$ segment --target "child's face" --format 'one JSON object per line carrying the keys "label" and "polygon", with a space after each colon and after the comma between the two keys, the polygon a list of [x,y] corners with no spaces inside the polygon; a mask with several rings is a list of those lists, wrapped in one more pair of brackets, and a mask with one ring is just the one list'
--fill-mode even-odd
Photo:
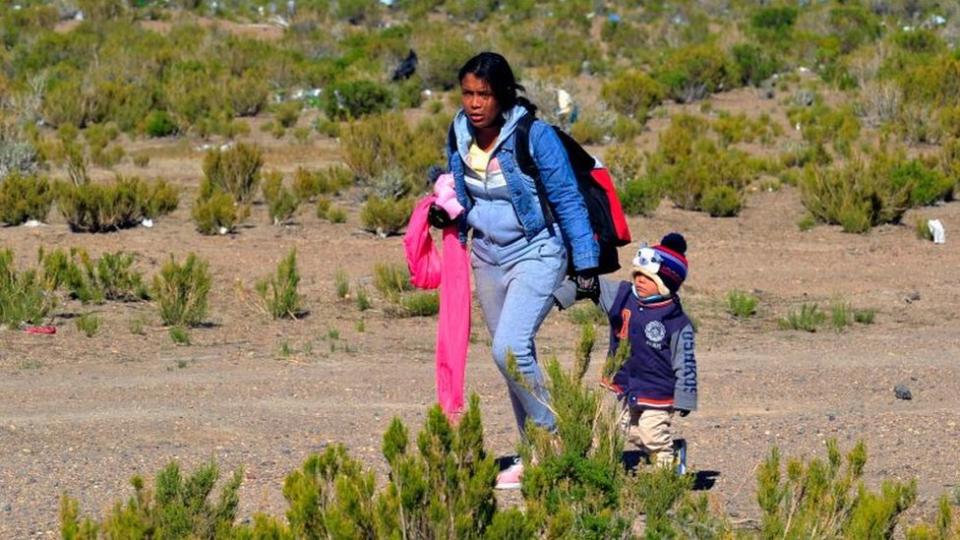
{"label": "child's face", "polygon": [[638,295],[642,297],[646,297],[660,294],[657,284],[651,279],[644,274],[639,272],[634,272],[634,285]]}

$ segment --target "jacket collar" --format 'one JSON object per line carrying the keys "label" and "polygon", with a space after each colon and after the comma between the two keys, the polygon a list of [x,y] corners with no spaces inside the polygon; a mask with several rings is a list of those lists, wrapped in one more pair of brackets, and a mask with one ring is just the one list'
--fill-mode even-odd
{"label": "jacket collar", "polygon": [[[457,113],[454,120],[454,131],[456,135],[457,146],[457,150],[464,162],[467,162],[467,158],[469,151],[469,147],[473,140],[474,136],[474,130],[462,108]],[[490,154],[495,153],[502,145],[512,149],[513,145],[512,141],[506,144],[515,130],[520,118],[529,114],[526,108],[518,104],[508,111],[503,112],[505,121],[502,127],[496,143]]]}

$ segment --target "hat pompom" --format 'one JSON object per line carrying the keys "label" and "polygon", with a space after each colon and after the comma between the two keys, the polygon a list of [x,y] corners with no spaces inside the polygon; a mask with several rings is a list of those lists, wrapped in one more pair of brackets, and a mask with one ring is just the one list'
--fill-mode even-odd
{"label": "hat pompom", "polygon": [[664,236],[661,240],[660,245],[669,249],[681,255],[685,255],[687,248],[687,244],[685,239],[681,233],[671,232]]}

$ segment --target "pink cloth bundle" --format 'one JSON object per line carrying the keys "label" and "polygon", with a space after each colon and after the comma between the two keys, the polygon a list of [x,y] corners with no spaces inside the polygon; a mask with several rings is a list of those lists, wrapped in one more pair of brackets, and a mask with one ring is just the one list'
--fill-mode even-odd
{"label": "pink cloth bundle", "polygon": [[463,211],[453,192],[453,177],[447,173],[438,179],[434,187],[435,193],[420,200],[415,207],[404,237],[404,247],[412,284],[419,288],[427,289],[440,288],[439,319],[436,336],[436,381],[437,399],[443,411],[451,421],[456,421],[464,405],[464,376],[470,329],[471,301],[469,259],[466,247],[459,242],[457,226],[451,225],[442,231],[442,257],[431,239],[427,217],[431,204],[438,204],[453,218]]}

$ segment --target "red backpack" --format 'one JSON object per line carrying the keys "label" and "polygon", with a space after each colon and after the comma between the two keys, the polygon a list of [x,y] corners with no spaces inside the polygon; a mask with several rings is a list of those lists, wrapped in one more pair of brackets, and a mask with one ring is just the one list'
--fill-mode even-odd
{"label": "red backpack", "polygon": [[[563,144],[576,177],[579,189],[586,206],[594,236],[600,248],[598,273],[603,274],[614,272],[620,268],[617,248],[631,243],[631,235],[626,218],[608,170],[603,167],[597,167],[597,161],[578,143],[572,137],[556,126],[551,125]],[[529,134],[531,125],[536,119],[533,114],[527,114],[519,120],[516,130],[515,149],[517,162],[523,172],[535,180],[542,210],[548,225],[555,223],[553,212],[549,205],[538,169],[532,159],[529,149]],[[568,272],[573,274],[573,266],[569,263]]]}

